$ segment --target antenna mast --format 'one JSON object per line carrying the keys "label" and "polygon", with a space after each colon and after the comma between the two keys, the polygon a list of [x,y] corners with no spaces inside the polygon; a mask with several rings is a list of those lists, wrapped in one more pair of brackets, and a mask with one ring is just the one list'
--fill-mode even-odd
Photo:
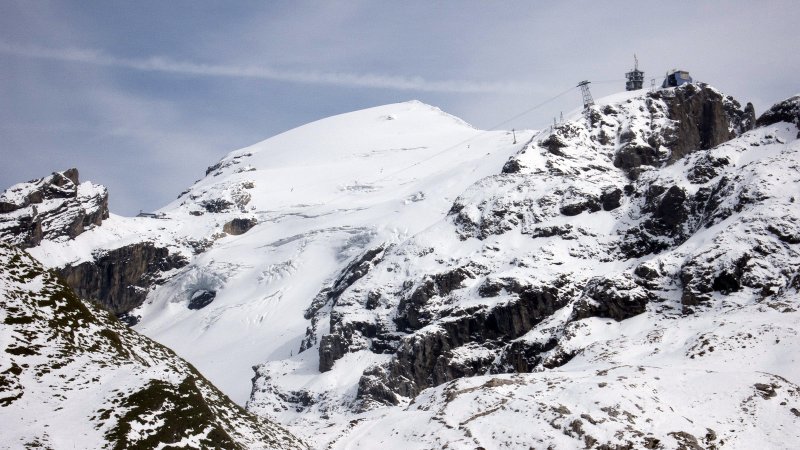
{"label": "antenna mast", "polygon": [[638,69],[638,57],[634,54],[635,65],[634,69],[629,72],[625,74],[627,80],[626,85],[626,91],[630,91],[642,89],[643,84],[644,80],[644,73]]}
{"label": "antenna mast", "polygon": [[587,80],[581,82],[576,86],[581,88],[583,100],[584,109],[588,109],[590,106],[594,105],[594,102],[588,86],[591,83]]}

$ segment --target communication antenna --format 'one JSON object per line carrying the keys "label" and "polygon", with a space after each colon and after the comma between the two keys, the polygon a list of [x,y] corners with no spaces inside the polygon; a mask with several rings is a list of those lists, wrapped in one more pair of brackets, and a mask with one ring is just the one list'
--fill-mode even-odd
{"label": "communication antenna", "polygon": [[589,87],[590,82],[588,80],[584,80],[576,86],[581,88],[583,100],[584,109],[588,109],[590,106],[594,105],[594,101],[590,92]]}
{"label": "communication antenna", "polygon": [[627,80],[626,85],[626,90],[630,91],[642,89],[642,85],[644,80],[644,73],[638,69],[638,59],[635,53],[634,55],[635,65],[634,69],[625,74]]}

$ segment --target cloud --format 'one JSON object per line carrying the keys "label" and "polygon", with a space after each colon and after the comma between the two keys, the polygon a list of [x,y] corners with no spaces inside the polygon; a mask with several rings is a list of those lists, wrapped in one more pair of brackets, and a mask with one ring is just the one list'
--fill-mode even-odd
{"label": "cloud", "polygon": [[482,82],[463,80],[427,80],[421,77],[410,77],[363,73],[304,71],[281,70],[263,66],[245,66],[208,64],[175,60],[165,57],[133,58],[125,58],[108,55],[96,50],[81,48],[49,48],[33,45],[23,45],[0,41],[0,53],[32,58],[81,63],[151,72],[160,72],[196,76],[261,79],[266,80],[296,83],[410,91],[452,93],[475,93],[516,94],[534,91],[538,87],[532,84],[511,81],[493,82]]}

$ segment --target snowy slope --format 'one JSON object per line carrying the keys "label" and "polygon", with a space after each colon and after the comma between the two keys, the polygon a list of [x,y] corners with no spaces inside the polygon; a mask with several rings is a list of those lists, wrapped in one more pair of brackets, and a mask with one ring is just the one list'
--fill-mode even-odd
{"label": "snowy slope", "polygon": [[49,272],[22,250],[0,243],[0,346],[0,436],[0,448],[28,448],[158,448],[184,446],[211,448],[306,448],[301,442],[278,426],[250,415],[232,402],[209,383],[190,365],[165,348],[122,325],[108,313],[90,304],[86,305],[53,273]]}
{"label": "snowy slope", "polygon": [[[30,252],[53,268],[79,264],[111,249],[147,240],[186,258],[190,264],[163,276],[171,280],[150,292],[144,305],[129,314],[142,318],[135,329],[170,347],[197,366],[204,375],[242,405],[251,392],[252,366],[266,361],[280,360],[297,354],[309,323],[302,315],[318,291],[363,249],[385,242],[400,242],[443,217],[453,200],[476,179],[498,172],[509,156],[517,152],[532,132],[517,132],[516,146],[509,132],[483,132],[431,106],[414,101],[343,114],[306,125],[229,154],[177,200],[158,211],[164,218],[124,218],[113,215],[101,225],[67,243],[45,241]],[[240,235],[224,233],[225,224],[235,220],[257,225]],[[213,302],[201,309],[188,309],[191,298],[199,299],[213,291]]]}
{"label": "snowy slope", "polygon": [[583,371],[571,369],[537,374],[482,376],[461,379],[423,392],[406,409],[391,408],[379,420],[359,419],[330,449],[420,449],[441,448],[464,449],[586,448],[749,449],[794,449],[797,438],[797,415],[785,403],[797,404],[800,386],[775,375],[750,371],[739,372],[689,368],[678,366],[655,367],[640,363]]}

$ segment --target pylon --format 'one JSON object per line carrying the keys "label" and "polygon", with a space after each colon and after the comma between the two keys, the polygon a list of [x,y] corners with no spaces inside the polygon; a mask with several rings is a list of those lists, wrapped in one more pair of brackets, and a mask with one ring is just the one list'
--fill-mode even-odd
{"label": "pylon", "polygon": [[576,86],[581,88],[583,100],[584,109],[588,109],[590,106],[594,105],[594,102],[588,86],[591,83],[587,80],[581,82]]}

